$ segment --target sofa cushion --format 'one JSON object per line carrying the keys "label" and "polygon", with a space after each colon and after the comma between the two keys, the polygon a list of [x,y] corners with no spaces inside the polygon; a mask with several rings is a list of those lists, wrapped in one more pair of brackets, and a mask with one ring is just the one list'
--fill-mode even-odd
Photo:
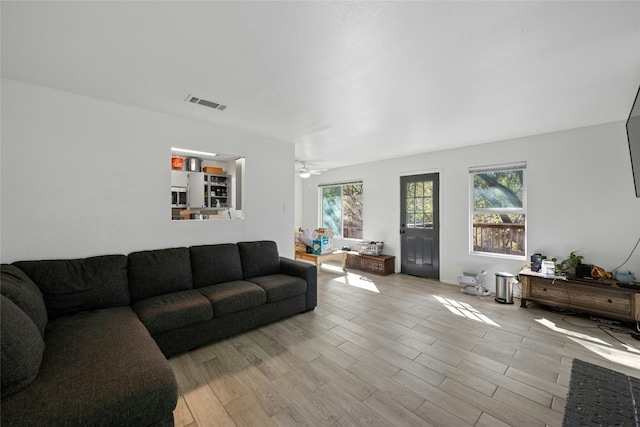
{"label": "sofa cushion", "polygon": [[240,254],[243,272],[243,278],[246,279],[254,277],[280,273],[280,260],[276,243],[272,241],[257,241],[253,242],[241,242],[237,244]]}
{"label": "sofa cushion", "polygon": [[23,261],[12,263],[23,271],[35,282],[42,292],[49,316],[53,318],[58,316],[77,313],[84,310],[129,305],[129,295],[127,281],[127,258],[123,255],[106,255],[79,259],[32,261]]}
{"label": "sofa cushion", "polygon": [[127,306],[100,310],[86,311],[70,316],[63,316],[49,322],[45,339],[46,349],[38,376],[28,388],[2,401],[2,425],[12,425],[119,426],[149,426],[170,416],[177,402],[177,384],[171,368],[154,341],[131,308]]}
{"label": "sofa cushion", "polygon": [[266,303],[267,299],[265,290],[261,287],[253,283],[246,281],[234,281],[213,285],[198,289],[213,305],[213,313],[214,317],[218,317],[237,312]]}
{"label": "sofa cushion", "polygon": [[0,313],[1,327],[0,342],[1,354],[0,359],[1,395],[3,399],[24,389],[34,381],[39,371],[44,350],[44,341],[35,323],[15,304],[4,295],[0,295]]}
{"label": "sofa cushion", "polygon": [[20,308],[34,322],[43,338],[48,318],[45,304],[42,293],[35,283],[21,270],[15,266],[6,264],[0,265],[0,293],[5,296]]}
{"label": "sofa cushion", "polygon": [[218,244],[212,245],[193,246],[189,248],[190,252],[193,277],[193,284],[194,288],[198,288],[221,283],[242,280],[243,277],[239,251],[236,244]]}
{"label": "sofa cushion", "polygon": [[306,292],[307,286],[306,281],[300,278],[281,274],[276,274],[272,275],[255,277],[249,280],[263,288],[266,292],[267,302],[269,303],[281,300],[303,294]]}
{"label": "sofa cushion", "polygon": [[129,288],[132,302],[163,294],[185,290],[192,289],[193,285],[189,249],[185,247],[135,252],[128,255],[129,283]]}
{"label": "sofa cushion", "polygon": [[142,322],[152,335],[210,320],[213,318],[213,310],[209,300],[196,290],[185,290],[187,291],[174,292],[141,300],[133,304],[133,308]]}

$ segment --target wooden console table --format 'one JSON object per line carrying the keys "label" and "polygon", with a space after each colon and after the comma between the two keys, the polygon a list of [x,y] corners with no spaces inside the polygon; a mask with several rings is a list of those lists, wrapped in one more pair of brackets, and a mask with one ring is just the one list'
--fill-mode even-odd
{"label": "wooden console table", "polygon": [[347,255],[347,267],[362,270],[376,274],[384,275],[393,274],[395,271],[395,257],[387,255],[366,255],[355,252],[349,252]]}
{"label": "wooden console table", "polygon": [[617,286],[615,281],[609,281],[605,284],[591,283],[580,281],[534,275],[520,272],[520,277],[522,284],[522,290],[521,307],[526,307],[527,301],[531,301],[558,307],[568,308],[587,313],[623,320],[640,321],[640,285],[636,290]]}
{"label": "wooden console table", "polygon": [[320,268],[321,263],[328,261],[340,261],[343,271],[346,269],[347,252],[343,251],[335,251],[335,252],[319,255],[310,253],[302,252],[295,252],[295,260],[304,260],[312,262],[319,268]]}

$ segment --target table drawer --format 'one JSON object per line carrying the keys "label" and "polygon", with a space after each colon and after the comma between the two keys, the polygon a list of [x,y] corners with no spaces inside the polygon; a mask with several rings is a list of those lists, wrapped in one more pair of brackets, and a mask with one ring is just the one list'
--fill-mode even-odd
{"label": "table drawer", "polygon": [[546,283],[532,282],[530,289],[530,297],[534,299],[553,300],[554,302],[565,303],[569,303],[570,299],[568,295],[567,290],[564,284],[557,282],[552,284],[551,282]]}
{"label": "table drawer", "polygon": [[573,286],[569,284],[567,287],[570,297],[570,302],[572,306],[582,307],[587,309],[591,309],[595,311],[604,312],[615,314],[631,315],[631,294],[627,293],[617,293],[610,290],[603,290],[595,288],[591,288],[582,286]]}

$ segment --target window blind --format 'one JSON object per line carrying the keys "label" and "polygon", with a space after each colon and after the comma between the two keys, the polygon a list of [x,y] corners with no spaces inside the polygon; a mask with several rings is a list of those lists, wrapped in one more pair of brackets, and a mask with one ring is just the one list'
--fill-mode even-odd
{"label": "window blind", "polygon": [[353,181],[337,182],[331,183],[319,184],[319,187],[326,187],[341,186],[348,185],[361,184],[364,182],[361,180],[357,181]]}
{"label": "window blind", "polygon": [[522,169],[526,169],[526,160],[521,162],[516,162],[504,164],[484,166],[474,166],[469,168],[469,173],[473,173],[492,172],[512,170]]}

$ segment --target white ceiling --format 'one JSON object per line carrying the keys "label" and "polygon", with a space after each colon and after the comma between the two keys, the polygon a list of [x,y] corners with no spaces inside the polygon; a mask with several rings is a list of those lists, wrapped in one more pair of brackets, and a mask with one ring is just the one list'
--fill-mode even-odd
{"label": "white ceiling", "polygon": [[[178,116],[211,122],[295,143],[296,158],[309,161],[313,168],[330,168],[626,119],[640,82],[640,2],[587,1],[559,2],[231,2],[183,1],[167,2],[23,1],[1,1],[1,69],[3,77]],[[183,101],[189,94],[229,106],[223,112]]]}

